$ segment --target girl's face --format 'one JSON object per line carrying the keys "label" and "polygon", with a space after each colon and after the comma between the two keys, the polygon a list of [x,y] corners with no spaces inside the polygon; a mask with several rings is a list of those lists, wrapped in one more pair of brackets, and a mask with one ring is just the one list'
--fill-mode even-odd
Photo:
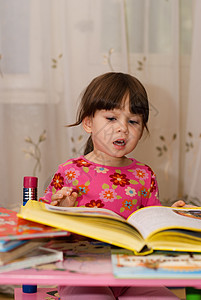
{"label": "girl's face", "polygon": [[129,109],[129,97],[127,97],[125,101],[125,105],[120,109],[108,110],[100,110],[96,111],[94,117],[88,117],[83,120],[83,126],[87,133],[91,133],[94,147],[94,154],[102,157],[102,159],[115,158],[122,158],[126,155],[133,151],[138,143],[142,135],[143,131],[143,126],[142,117],[139,115],[132,114]]}

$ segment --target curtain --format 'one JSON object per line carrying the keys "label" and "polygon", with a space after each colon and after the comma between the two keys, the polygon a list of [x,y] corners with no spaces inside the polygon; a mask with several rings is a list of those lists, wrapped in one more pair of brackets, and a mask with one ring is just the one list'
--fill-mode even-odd
{"label": "curtain", "polygon": [[0,101],[0,131],[1,141],[0,150],[1,156],[0,160],[1,172],[0,188],[2,192],[1,205],[17,210],[22,203],[23,176],[37,176],[39,180],[38,196],[42,194],[57,165],[68,157],[68,144],[66,127],[68,106],[64,97],[69,98],[70,90],[64,89],[64,82],[68,77],[68,68],[63,46],[63,33],[65,26],[61,11],[64,2],[46,1],[19,0],[17,3],[12,0],[0,1],[1,44],[0,49],[1,56]]}
{"label": "curtain", "polygon": [[[180,197],[187,195],[200,199],[200,195],[190,191],[185,183],[184,166],[187,154],[184,150],[186,135],[186,122],[189,115],[186,110],[187,103],[191,109],[191,115],[198,108],[190,105],[193,97],[190,91],[188,99],[189,73],[192,24],[196,24],[195,19],[200,18],[192,13],[192,2],[187,0],[74,0],[30,0],[6,1],[0,0],[0,136],[1,140],[0,151],[1,155],[0,160],[1,171],[0,188],[2,192],[1,205],[17,210],[22,202],[22,185],[24,176],[37,176],[39,180],[39,195],[43,194],[45,188],[59,164],[70,158],[82,154],[86,137],[81,127],[68,129],[65,125],[74,123],[81,92],[94,77],[108,71],[128,72],[140,79],[147,89],[150,105],[149,135],[145,134],[138,147],[130,155],[150,165],[157,175],[162,203],[168,205]],[[188,127],[188,132],[197,135],[193,128]],[[191,170],[196,177],[195,169],[192,165]]]}
{"label": "curtain", "polygon": [[201,168],[201,128],[200,126],[201,122],[200,118],[201,102],[200,98],[201,92],[200,80],[201,76],[201,65],[200,61],[201,47],[201,40],[199,34],[201,23],[200,19],[201,7],[201,2],[196,0],[194,8],[194,27],[192,37],[192,52],[190,68],[189,88],[188,99],[187,116],[186,123],[185,148],[184,175],[184,184],[183,188],[184,192],[184,196],[186,200],[191,202],[196,205],[201,206],[201,192],[200,188]]}

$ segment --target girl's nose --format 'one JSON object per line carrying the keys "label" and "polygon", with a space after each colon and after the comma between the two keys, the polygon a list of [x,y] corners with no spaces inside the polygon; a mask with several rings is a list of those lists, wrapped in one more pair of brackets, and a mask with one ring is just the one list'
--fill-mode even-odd
{"label": "girl's nose", "polygon": [[126,134],[128,134],[128,126],[127,122],[121,121],[119,121],[118,124],[117,129],[118,127],[118,132],[122,132]]}

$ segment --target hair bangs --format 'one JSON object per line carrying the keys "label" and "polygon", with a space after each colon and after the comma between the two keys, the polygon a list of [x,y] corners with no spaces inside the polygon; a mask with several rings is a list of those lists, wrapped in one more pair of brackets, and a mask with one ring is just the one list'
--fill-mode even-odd
{"label": "hair bangs", "polygon": [[149,108],[148,99],[146,91],[144,87],[138,79],[128,74],[112,72],[109,72],[95,77],[83,92],[81,96],[81,100],[77,114],[76,122],[68,126],[76,126],[82,123],[83,119],[86,117],[94,117],[96,110],[108,110],[121,109],[124,107],[127,97],[129,97],[130,105],[130,112],[134,114],[141,115],[143,120],[143,126],[147,127],[146,123],[147,123],[149,115]]}
{"label": "hair bangs", "polygon": [[147,100],[144,95],[138,92],[135,93],[130,95],[130,111],[131,113],[141,115],[143,118],[144,123],[147,123],[149,116],[149,104]]}
{"label": "hair bangs", "polygon": [[119,109],[122,107],[122,103],[126,97],[128,93],[128,90],[126,86],[119,85],[117,90],[117,86],[114,87],[114,83],[113,85],[110,85],[107,87],[100,93],[94,96],[93,102],[91,104],[92,114],[94,115],[96,110],[108,110]]}

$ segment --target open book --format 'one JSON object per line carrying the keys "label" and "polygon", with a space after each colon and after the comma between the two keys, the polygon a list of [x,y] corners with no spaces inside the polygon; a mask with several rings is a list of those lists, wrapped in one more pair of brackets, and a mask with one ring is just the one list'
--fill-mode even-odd
{"label": "open book", "polygon": [[73,207],[57,207],[35,201],[28,201],[26,205],[21,207],[18,217],[26,219],[69,231],[105,242],[134,251],[134,253],[139,253],[144,254],[152,252],[154,250],[163,250],[201,252],[201,208],[196,208],[190,209],[156,206],[148,207],[140,209],[129,216],[127,220],[109,210],[101,208]]}

